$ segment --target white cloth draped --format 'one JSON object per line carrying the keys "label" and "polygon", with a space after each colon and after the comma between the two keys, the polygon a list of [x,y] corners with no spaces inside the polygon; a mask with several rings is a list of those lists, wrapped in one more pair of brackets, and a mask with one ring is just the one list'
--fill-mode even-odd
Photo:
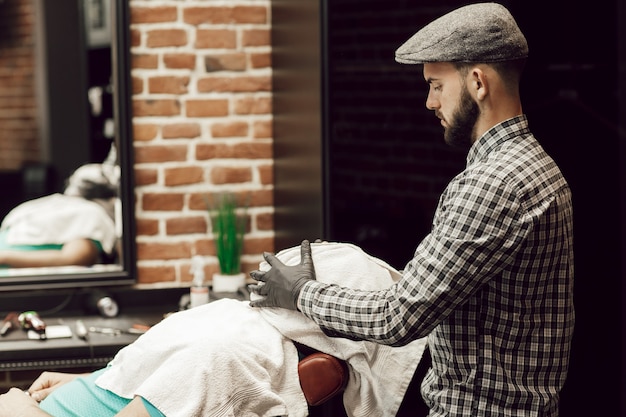
{"label": "white cloth draped", "polygon": [[[280,309],[260,309],[250,307],[246,301],[220,300],[206,305],[172,315],[154,327],[132,344],[121,350],[111,363],[109,368],[96,382],[100,386],[128,399],[140,394],[169,417],[210,416],[307,416],[308,408],[300,387],[297,373],[298,355],[291,339],[346,360],[350,369],[350,379],[344,394],[344,404],[349,416],[363,417],[395,415],[424,350],[426,340],[422,339],[403,347],[390,347],[369,342],[327,337],[314,322],[297,312]],[[401,275],[394,269],[350,244],[312,244],[314,262],[318,280],[368,290],[381,289],[393,284]],[[280,252],[277,256],[287,264],[299,263],[299,247]]]}

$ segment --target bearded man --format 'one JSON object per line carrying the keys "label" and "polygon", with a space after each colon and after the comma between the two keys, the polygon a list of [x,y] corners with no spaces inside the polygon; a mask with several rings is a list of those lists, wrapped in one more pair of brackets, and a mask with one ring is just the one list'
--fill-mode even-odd
{"label": "bearded man", "polygon": [[520,100],[519,83],[528,52],[527,42],[509,11],[497,3],[479,3],[456,9],[424,27],[396,51],[397,62],[423,65],[423,75],[430,88],[425,105],[441,120],[447,144],[469,147],[466,169],[451,181],[441,196],[430,232],[418,246],[399,283],[381,291],[360,291],[317,282],[308,241],[303,241],[300,265],[286,266],[271,254],[264,255],[272,269],[250,273],[259,283],[251,288],[262,298],[251,303],[257,307],[280,307],[298,310],[316,322],[329,335],[400,346],[427,335],[432,364],[420,387],[431,417],[558,416],[559,395],[567,373],[574,322],[572,203],[570,189],[556,164],[532,134]]}

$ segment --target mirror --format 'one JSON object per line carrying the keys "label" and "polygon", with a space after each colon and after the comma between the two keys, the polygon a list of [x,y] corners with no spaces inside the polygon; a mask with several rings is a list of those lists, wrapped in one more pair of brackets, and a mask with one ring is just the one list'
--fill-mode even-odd
{"label": "mirror", "polygon": [[[0,218],[4,219],[17,205],[51,195],[66,195],[67,180],[76,169],[86,164],[97,164],[117,180],[117,196],[106,203],[114,223],[113,251],[89,266],[5,267],[0,269],[0,290],[60,288],[128,284],[135,282],[133,175],[129,83],[129,39],[128,2],[124,0],[20,0],[0,1],[0,107],[6,115],[0,118],[0,184],[5,192],[0,202]],[[76,205],[64,203],[53,210],[36,208],[36,220]],[[68,230],[65,223],[56,229]],[[81,226],[90,222],[90,217]]]}

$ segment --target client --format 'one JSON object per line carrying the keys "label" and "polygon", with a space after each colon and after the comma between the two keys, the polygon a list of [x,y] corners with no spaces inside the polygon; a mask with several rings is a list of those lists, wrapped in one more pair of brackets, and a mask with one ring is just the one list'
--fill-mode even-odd
{"label": "client", "polygon": [[85,266],[105,262],[113,258],[117,239],[114,217],[118,186],[114,176],[107,172],[107,168],[113,168],[102,164],[87,164],[78,168],[70,177],[63,193],[58,193],[27,201],[12,209],[2,222],[0,229],[0,265],[13,268],[77,265]]}
{"label": "client", "polygon": [[[286,416],[295,417],[308,415],[308,405],[300,387],[297,368],[299,359],[294,341],[347,361],[349,372],[349,381],[343,394],[344,406],[349,416],[395,415],[399,407],[425,347],[425,340],[421,339],[402,347],[391,347],[371,342],[327,337],[313,321],[300,314],[283,309],[257,309],[242,301],[222,299],[205,305],[173,314],[156,325],[130,345],[122,349],[105,369],[77,377],[64,374],[44,373],[29,389],[30,396],[15,388],[0,397],[0,417],[25,417],[52,416],[57,417],[110,415],[144,417],[160,416],[175,417],[204,416]],[[311,244],[318,280],[359,289],[377,290],[394,285],[401,275],[393,268],[352,245],[336,243],[315,243]],[[283,262],[294,265],[300,262],[300,247],[283,250],[277,256]],[[263,262],[259,268],[267,270],[269,266]]]}

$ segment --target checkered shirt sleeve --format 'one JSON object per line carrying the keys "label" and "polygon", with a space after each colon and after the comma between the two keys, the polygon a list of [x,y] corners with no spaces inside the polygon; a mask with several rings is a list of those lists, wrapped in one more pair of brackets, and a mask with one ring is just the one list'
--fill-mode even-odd
{"label": "checkered shirt sleeve", "polygon": [[431,232],[418,246],[400,281],[385,291],[365,292],[312,282],[305,285],[298,300],[299,310],[316,321],[328,335],[370,340],[392,345],[402,345],[428,334],[433,364],[421,388],[433,416],[542,416],[557,415],[558,395],[566,374],[574,317],[572,301],[573,262],[571,194],[557,166],[530,133],[524,115],[490,129],[470,150],[466,170],[453,179],[442,195],[435,215]]}

